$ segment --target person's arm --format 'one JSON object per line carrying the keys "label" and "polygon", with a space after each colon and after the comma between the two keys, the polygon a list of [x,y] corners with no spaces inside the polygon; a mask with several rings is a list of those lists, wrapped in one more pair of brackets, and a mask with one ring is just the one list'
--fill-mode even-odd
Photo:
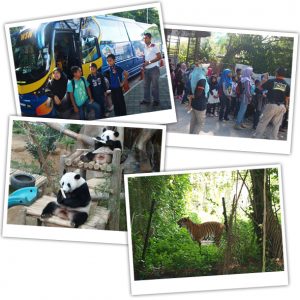
{"label": "person's arm", "polygon": [[73,107],[74,112],[77,113],[79,110],[76,104],[74,97],[74,93],[73,92],[69,92],[71,103]]}
{"label": "person's arm", "polygon": [[93,104],[94,100],[92,96],[91,90],[89,86],[87,86],[87,91],[90,101],[91,104],[92,102]]}
{"label": "person's arm", "polygon": [[290,95],[290,87],[288,84],[286,89],[285,96],[285,105],[288,110],[289,105]]}
{"label": "person's arm", "polygon": [[245,94],[249,101],[250,98],[251,100],[252,95],[251,94],[251,85],[249,81],[246,82],[245,90]]}
{"label": "person's arm", "polygon": [[104,76],[101,74],[100,75],[101,83],[104,93],[106,93],[107,89],[107,88]]}
{"label": "person's arm", "polygon": [[72,85],[72,83],[73,82],[69,81],[67,87],[67,91],[69,94],[72,106],[73,106],[73,109],[75,113],[79,112],[79,110],[76,104],[74,97],[74,93]]}
{"label": "person's arm", "polygon": [[128,72],[124,70],[123,73],[122,72],[124,78],[122,82],[120,83],[121,87],[125,84],[128,80],[129,73]]}
{"label": "person's arm", "polygon": [[150,61],[145,61],[144,66],[146,66],[154,63],[161,60],[162,57],[160,52],[158,48],[157,47],[156,45],[155,48],[156,52],[156,56],[155,58],[151,60],[151,64]]}

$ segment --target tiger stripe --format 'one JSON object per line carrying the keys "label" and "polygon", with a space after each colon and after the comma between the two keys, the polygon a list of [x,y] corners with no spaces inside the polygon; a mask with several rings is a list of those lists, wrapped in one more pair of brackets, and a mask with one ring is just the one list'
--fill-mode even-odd
{"label": "tiger stripe", "polygon": [[180,227],[185,227],[189,232],[193,240],[197,241],[200,246],[202,240],[209,237],[214,237],[214,240],[217,246],[219,246],[221,237],[223,233],[224,229],[224,224],[217,222],[214,221],[201,223],[202,224],[197,224],[193,222],[188,218],[182,218],[177,222]]}

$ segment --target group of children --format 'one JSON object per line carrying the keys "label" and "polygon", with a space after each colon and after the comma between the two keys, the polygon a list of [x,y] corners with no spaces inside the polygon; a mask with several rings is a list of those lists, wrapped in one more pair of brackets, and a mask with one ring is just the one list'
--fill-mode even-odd
{"label": "group of children", "polygon": [[[246,116],[252,115],[252,129],[256,130],[260,120],[263,115],[263,111],[267,103],[275,103],[286,106],[286,100],[289,96],[289,86],[284,80],[284,68],[278,68],[276,72],[275,83],[269,79],[267,73],[261,76],[260,80],[253,80],[253,70],[250,66],[242,70],[238,68],[234,72],[230,69],[225,69],[218,75],[208,71],[200,62],[190,67],[184,63],[178,64],[175,69],[171,67],[171,74],[174,96],[182,103],[188,105],[188,110],[191,114],[190,133],[194,133],[199,134],[204,124],[206,117],[218,117],[219,121],[228,121],[230,114],[235,121],[234,129],[239,130],[246,128],[245,121]],[[274,116],[269,120],[269,124],[272,120],[273,125],[280,120],[281,128],[287,127],[287,111],[284,115]],[[282,89],[284,86],[284,90],[275,89],[275,84]],[[273,136],[275,139],[276,132]]]}
{"label": "group of children", "polygon": [[113,110],[115,116],[123,116],[127,114],[125,101],[123,93],[123,86],[127,84],[128,76],[128,72],[115,64],[116,58],[114,54],[110,54],[106,57],[109,68],[103,76],[95,63],[90,63],[90,73],[86,80],[82,75],[82,71],[80,67],[74,65],[71,69],[72,79],[68,80],[66,75],[59,68],[55,68],[52,73],[52,77],[47,84],[46,89],[46,94],[49,98],[49,105],[53,105],[53,116],[66,119],[71,118],[86,120],[92,110],[94,114],[93,119],[99,119],[107,117]]}

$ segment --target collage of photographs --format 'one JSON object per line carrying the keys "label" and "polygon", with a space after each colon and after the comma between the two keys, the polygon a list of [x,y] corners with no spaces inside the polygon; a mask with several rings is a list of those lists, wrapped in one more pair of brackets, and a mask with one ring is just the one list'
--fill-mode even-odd
{"label": "collage of photographs", "polygon": [[3,214],[3,236],[21,238],[118,244],[128,244],[128,254],[131,294],[135,295],[288,285],[288,277],[282,175],[283,166],[279,163],[216,168],[170,170],[165,167],[165,150],[170,147],[196,148],[201,156],[201,149],[236,150],[240,151],[285,154],[291,153],[298,44],[298,33],[225,28],[181,25],[164,24],[160,2],[99,11],[6,24],[5,28],[11,75],[15,98],[16,116],[10,116],[9,123],[5,196]]}

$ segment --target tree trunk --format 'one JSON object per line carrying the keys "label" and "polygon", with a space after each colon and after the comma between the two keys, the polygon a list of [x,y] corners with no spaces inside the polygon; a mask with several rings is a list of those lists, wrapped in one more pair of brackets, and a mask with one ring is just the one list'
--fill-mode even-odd
{"label": "tree trunk", "polygon": [[[266,186],[266,238],[266,251],[267,257],[283,259],[282,232],[281,226],[273,210],[272,205],[272,200],[270,196],[269,186]],[[254,229],[261,247],[261,252],[262,250],[263,233],[262,229],[264,212],[264,171],[265,170],[261,169],[250,170],[252,185],[253,194],[251,203],[253,210],[252,214]]]}
{"label": "tree trunk", "polygon": [[263,250],[262,257],[262,272],[265,272],[266,266],[266,225],[267,211],[266,206],[267,208],[266,195],[266,170],[264,170],[264,174],[263,189],[263,200],[264,204],[263,219],[263,237],[262,252]]}

